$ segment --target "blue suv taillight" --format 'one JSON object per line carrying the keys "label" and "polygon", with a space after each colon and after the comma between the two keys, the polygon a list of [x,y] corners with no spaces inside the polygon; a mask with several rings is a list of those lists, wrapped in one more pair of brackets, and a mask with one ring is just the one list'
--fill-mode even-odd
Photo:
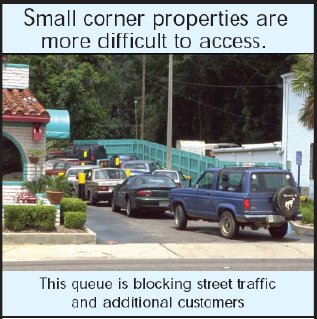
{"label": "blue suv taillight", "polygon": [[250,200],[251,199],[244,199],[243,202],[243,208],[245,211],[249,211],[251,207]]}

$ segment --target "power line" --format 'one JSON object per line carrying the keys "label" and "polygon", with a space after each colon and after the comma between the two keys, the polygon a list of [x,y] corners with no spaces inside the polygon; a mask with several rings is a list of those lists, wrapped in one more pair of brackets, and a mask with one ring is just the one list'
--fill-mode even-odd
{"label": "power line", "polygon": [[[190,82],[184,81],[173,80],[173,82],[182,84],[186,84],[200,86],[206,87],[225,88],[235,88],[239,89],[244,88],[281,88],[284,86],[281,84],[261,85],[226,85],[206,84],[194,82]],[[162,80],[166,80],[166,77],[160,76],[162,77],[148,74],[147,76],[150,77],[158,78]]]}
{"label": "power line", "polygon": [[238,117],[247,119],[257,123],[264,124],[265,124],[276,127],[280,127],[281,126],[270,123],[262,121],[256,120],[248,116],[243,116],[245,115],[238,114],[214,107],[202,102],[200,102],[189,97],[187,97],[179,93],[174,91],[173,93],[182,97],[190,101],[203,105],[207,107],[215,110],[219,112],[227,114]]}
{"label": "power line", "polygon": [[223,88],[270,88],[268,87],[282,88],[282,85],[280,84],[268,85],[245,85],[247,86],[239,85],[221,85],[205,84],[199,83],[189,82],[174,80],[174,82],[184,84],[188,84],[192,85],[208,87]]}

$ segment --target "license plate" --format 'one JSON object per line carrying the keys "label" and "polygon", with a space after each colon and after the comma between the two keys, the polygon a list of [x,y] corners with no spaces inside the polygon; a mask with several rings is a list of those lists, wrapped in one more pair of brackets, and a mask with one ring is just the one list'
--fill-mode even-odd
{"label": "license plate", "polygon": [[285,217],[280,215],[268,215],[266,218],[267,222],[270,223],[276,223],[285,221]]}
{"label": "license plate", "polygon": [[169,203],[170,202],[164,201],[160,201],[159,204],[160,207],[168,207]]}

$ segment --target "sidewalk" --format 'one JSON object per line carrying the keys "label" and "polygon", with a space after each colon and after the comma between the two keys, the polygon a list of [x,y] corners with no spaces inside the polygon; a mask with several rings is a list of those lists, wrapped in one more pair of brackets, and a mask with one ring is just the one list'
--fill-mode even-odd
{"label": "sidewalk", "polygon": [[[159,243],[143,244],[110,244],[106,245],[92,244],[56,244],[52,245],[46,244],[6,244],[2,246],[3,261],[26,261],[59,260],[110,259],[171,259],[194,258],[210,259],[231,258],[248,259],[253,258],[277,259],[282,258],[301,258],[314,259],[314,243],[280,242],[261,242],[247,243],[237,240],[229,240],[225,243],[167,243],[163,244]],[[300,224],[291,222],[292,229],[296,234],[303,235],[314,235],[314,227],[308,226],[304,226]]]}
{"label": "sidewalk", "polygon": [[211,259],[228,258],[257,258],[266,259],[270,258],[274,259],[285,258],[300,258],[312,259],[314,256],[314,243],[301,243],[287,242],[283,243],[277,242],[267,242],[247,243],[236,241],[231,241],[223,244],[215,243],[179,244],[174,243],[162,244],[126,244],[104,245],[22,245],[3,245],[3,261],[25,261],[58,260],[107,259],[171,259],[194,258],[207,258]]}

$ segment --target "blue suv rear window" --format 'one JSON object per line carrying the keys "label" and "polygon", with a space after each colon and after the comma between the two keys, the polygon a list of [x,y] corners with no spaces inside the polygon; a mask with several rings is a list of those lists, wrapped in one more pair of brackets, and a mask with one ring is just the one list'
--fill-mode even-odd
{"label": "blue suv rear window", "polygon": [[251,176],[250,188],[251,192],[259,193],[260,192],[273,192],[280,188],[281,187],[290,186],[295,187],[295,186],[290,174],[280,173],[264,173],[258,172],[260,173],[252,173]]}

